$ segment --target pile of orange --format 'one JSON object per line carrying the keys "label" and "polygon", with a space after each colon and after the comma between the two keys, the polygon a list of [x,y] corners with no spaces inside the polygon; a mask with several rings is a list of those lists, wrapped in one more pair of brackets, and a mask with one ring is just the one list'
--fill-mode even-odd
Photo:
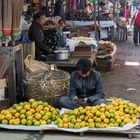
{"label": "pile of orange", "polygon": [[136,120],[136,116],[140,116],[140,105],[139,107],[135,104],[122,101],[121,101],[112,102],[112,103],[108,105],[104,105],[98,106],[100,105],[94,106],[86,106],[85,108],[81,107],[78,108],[71,111],[67,111],[67,109],[62,116],[61,114],[61,117],[56,119],[55,124],[60,128],[73,128],[77,129],[86,127],[93,128],[100,128],[119,127],[123,127],[125,124],[130,123],[136,123],[137,119]]}
{"label": "pile of orange", "polygon": [[25,125],[32,126],[32,125],[36,126],[50,124],[54,124],[58,126],[60,128],[72,128],[77,129],[86,127],[93,128],[101,128],[118,127],[122,127],[126,124],[131,123],[136,123],[137,121],[136,117],[140,115],[140,107],[133,103],[131,103],[124,101],[113,101],[111,104],[107,105],[103,105],[80,107],[73,110],[65,110],[63,114],[60,115],[60,113],[59,109],[57,109],[48,104],[47,102],[37,101],[33,99],[30,99],[29,102],[22,102],[18,104],[15,104],[11,107],[7,109],[0,112],[0,124],[13,125]]}
{"label": "pile of orange", "polygon": [[53,120],[54,122],[56,119],[56,118],[60,116],[59,113],[59,109],[56,109],[50,105],[49,106],[47,102],[37,101],[33,100],[35,99],[30,99],[29,102],[22,102],[18,104],[14,104],[13,106],[8,109],[4,110],[1,111],[0,116],[0,122],[1,124],[18,125],[25,125],[32,126],[30,125],[38,126],[40,125],[51,124]]}

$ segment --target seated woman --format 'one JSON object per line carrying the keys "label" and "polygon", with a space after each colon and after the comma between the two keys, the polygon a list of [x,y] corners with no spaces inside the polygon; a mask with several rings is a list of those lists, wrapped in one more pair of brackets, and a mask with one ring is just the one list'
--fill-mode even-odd
{"label": "seated woman", "polygon": [[77,108],[81,106],[86,106],[91,105],[91,106],[95,105],[99,105],[103,103],[105,103],[104,99],[103,99],[105,95],[104,96],[103,85],[100,73],[96,72],[97,71],[92,70],[92,65],[90,60],[86,59],[82,59],[78,61],[77,66],[77,71],[76,71],[71,74],[70,85],[69,97],[67,96],[61,97],[59,101],[65,107],[71,109]]}
{"label": "seated woman", "polygon": [[46,45],[45,45],[43,41],[44,39],[43,29],[43,25],[44,25],[46,21],[46,17],[45,17],[44,13],[40,13],[42,12],[38,13],[34,16],[34,20],[32,22],[31,26],[30,26],[28,34],[29,38],[31,41],[35,41],[35,47],[36,45],[35,52],[35,59],[37,60],[41,60],[43,59],[44,61],[44,58],[42,58],[42,55],[47,55],[48,53],[52,53],[52,49],[51,49]]}
{"label": "seated woman", "polygon": [[65,24],[65,20],[61,19],[58,21],[58,28],[57,32],[59,39],[59,46],[62,48],[66,48],[66,44],[67,36],[62,32],[65,31],[66,31]]}

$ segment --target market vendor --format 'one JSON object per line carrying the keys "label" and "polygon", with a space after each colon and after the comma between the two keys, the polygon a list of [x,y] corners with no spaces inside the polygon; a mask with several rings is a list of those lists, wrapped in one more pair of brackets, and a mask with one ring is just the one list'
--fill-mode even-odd
{"label": "market vendor", "polygon": [[104,15],[108,15],[110,11],[109,10],[105,5],[105,3],[104,2],[100,2],[99,5],[99,11],[101,16]]}
{"label": "market vendor", "polygon": [[94,70],[92,70],[92,65],[90,60],[86,59],[80,59],[77,64],[77,71],[76,71],[71,74],[70,85],[69,98],[68,96],[64,96],[60,98],[60,103],[65,107],[71,109],[77,108],[81,106],[95,105],[99,105],[105,103],[104,98],[103,100],[104,96],[103,85],[100,73]]}
{"label": "market vendor", "polygon": [[58,34],[59,40],[59,44],[61,48],[65,48],[66,46],[66,42],[67,38],[66,34],[65,34],[62,32],[66,30],[65,25],[66,27],[65,22],[65,20],[61,19],[58,21],[58,25],[59,27],[57,32]]}
{"label": "market vendor", "polygon": [[43,25],[44,25],[46,21],[46,17],[45,17],[44,13],[38,12],[40,13],[37,13],[34,17],[34,19],[29,29],[28,36],[29,34],[29,38],[31,41],[35,41],[35,59],[39,60],[43,60],[45,59],[41,57],[44,55],[47,55],[48,53],[52,53],[52,49],[51,49],[46,45],[45,45],[43,41],[44,39],[43,29]]}

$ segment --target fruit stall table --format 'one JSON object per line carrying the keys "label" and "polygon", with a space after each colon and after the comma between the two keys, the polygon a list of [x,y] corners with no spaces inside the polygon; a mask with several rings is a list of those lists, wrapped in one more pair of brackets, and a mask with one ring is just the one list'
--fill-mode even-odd
{"label": "fruit stall table", "polygon": [[[113,41],[115,38],[115,27],[114,29],[115,25],[115,22],[112,20],[108,20],[104,21],[100,21],[98,25],[98,22],[96,22],[97,26],[100,26],[102,30],[103,29],[106,28],[110,28],[111,40]],[[95,24],[94,21],[77,21],[67,20],[66,23],[71,26],[74,27],[79,27],[90,26]]]}

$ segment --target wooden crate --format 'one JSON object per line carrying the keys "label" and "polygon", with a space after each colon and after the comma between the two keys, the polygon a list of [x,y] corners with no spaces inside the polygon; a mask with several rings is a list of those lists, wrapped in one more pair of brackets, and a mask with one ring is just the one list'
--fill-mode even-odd
{"label": "wooden crate", "polygon": [[[8,99],[7,101],[6,99],[6,103],[11,105],[13,105],[17,101],[16,99],[17,95],[21,96],[22,99],[23,89],[23,81],[24,71],[23,54],[23,46],[21,45],[16,45],[18,46],[10,47],[0,47],[0,55],[5,54],[9,56],[11,60],[10,64],[8,68],[5,76],[8,80],[7,81]],[[4,102],[0,102],[0,107],[1,105]],[[8,102],[9,100],[9,103]]]}
{"label": "wooden crate", "polygon": [[116,32],[116,40],[120,41],[124,41],[127,40],[128,37],[127,32],[127,27],[117,27]]}
{"label": "wooden crate", "polygon": [[84,58],[88,58],[91,57],[92,51],[92,47],[87,45],[88,46],[79,46],[75,47],[75,51],[72,53],[72,57]]}

